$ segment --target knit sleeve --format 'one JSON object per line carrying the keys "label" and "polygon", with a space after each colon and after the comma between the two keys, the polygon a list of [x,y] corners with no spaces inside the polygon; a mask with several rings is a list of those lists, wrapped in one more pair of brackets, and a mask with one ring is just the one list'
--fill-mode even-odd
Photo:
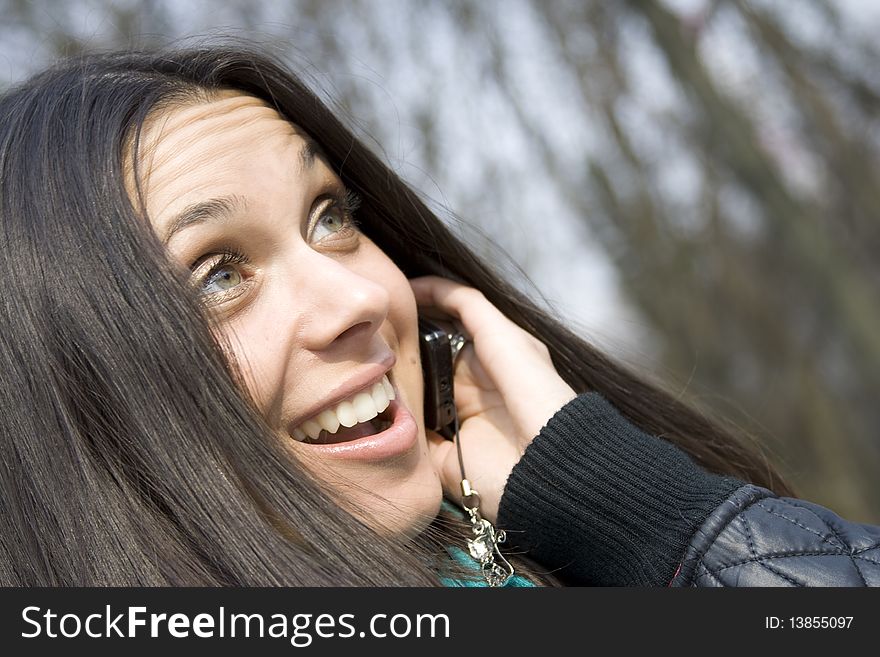
{"label": "knit sleeve", "polygon": [[508,541],[570,585],[666,586],[672,579],[694,533],[717,506],[743,483],[735,478],[715,475],[698,466],[685,452],[670,443],[647,434],[627,420],[597,392],[580,394],[553,415],[509,475],[500,503],[497,525],[507,531]]}

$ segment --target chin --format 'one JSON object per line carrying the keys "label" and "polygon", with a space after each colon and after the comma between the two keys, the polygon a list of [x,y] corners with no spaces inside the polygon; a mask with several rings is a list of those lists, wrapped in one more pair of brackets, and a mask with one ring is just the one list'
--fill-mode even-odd
{"label": "chin", "polygon": [[361,512],[362,520],[382,535],[397,537],[404,540],[412,539],[426,529],[438,514],[442,500],[442,487],[437,474],[431,467],[429,472],[420,479],[408,482],[408,486],[403,487],[391,493],[386,492],[382,499],[373,498],[370,504],[364,504],[361,508],[370,516],[365,518]]}
{"label": "chin", "polygon": [[384,471],[360,479],[357,485],[339,492],[353,505],[353,513],[378,533],[385,536],[392,536],[405,540],[412,539],[426,529],[438,514],[443,497],[440,478],[428,456],[427,442],[424,436],[424,430],[420,428],[420,439],[415,451],[395,463],[386,463]]}
{"label": "chin", "polygon": [[439,474],[436,470],[429,455],[422,404],[413,402],[424,399],[420,366],[409,380],[404,373],[398,382],[398,388],[403,402],[412,413],[417,425],[417,444],[414,450],[384,471],[383,476],[389,478],[384,481],[376,481],[369,487],[376,495],[361,507],[369,516],[363,520],[381,535],[392,535],[404,540],[412,539],[426,529],[438,514],[443,498],[443,492]]}

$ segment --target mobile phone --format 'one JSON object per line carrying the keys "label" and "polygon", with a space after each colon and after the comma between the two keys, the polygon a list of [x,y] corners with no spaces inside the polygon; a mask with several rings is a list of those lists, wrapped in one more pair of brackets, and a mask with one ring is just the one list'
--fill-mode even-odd
{"label": "mobile phone", "polygon": [[453,330],[452,323],[419,316],[420,353],[424,379],[424,411],[425,427],[438,433],[448,439],[453,439],[455,430],[454,423],[455,416],[452,349],[450,338]]}

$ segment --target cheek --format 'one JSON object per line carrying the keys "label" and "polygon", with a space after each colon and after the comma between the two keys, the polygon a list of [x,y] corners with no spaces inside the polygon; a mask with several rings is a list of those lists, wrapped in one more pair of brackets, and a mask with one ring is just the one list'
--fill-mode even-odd
{"label": "cheek", "polygon": [[399,275],[399,285],[392,289],[392,299],[390,312],[392,321],[398,329],[399,334],[409,336],[413,336],[417,331],[417,314],[418,310],[414,296],[406,278],[401,272]]}
{"label": "cheek", "polygon": [[399,376],[406,376],[410,401],[417,400],[422,392],[421,387],[421,366],[416,305],[413,298],[409,297],[401,302],[393,308],[394,316],[391,320],[397,344],[390,343],[397,353],[398,357],[398,365],[396,369]]}
{"label": "cheek", "polygon": [[419,424],[423,426],[423,402],[424,386],[422,375],[418,329],[418,307],[411,287],[404,273],[389,259],[383,256],[387,273],[382,282],[389,291],[391,302],[388,319],[390,326],[389,334],[384,336],[389,345],[397,353],[398,361],[395,370],[398,386],[405,398],[407,405]]}
{"label": "cheek", "polygon": [[383,252],[373,245],[379,255],[380,259],[374,271],[381,271],[382,275],[379,281],[389,292],[390,303],[388,320],[391,324],[401,348],[411,350],[415,348],[418,355],[418,309],[412,289],[404,273]]}
{"label": "cheek", "polygon": [[272,321],[255,318],[250,321],[233,326],[226,326],[216,334],[223,347],[224,354],[238,374],[238,384],[250,397],[254,405],[271,426],[275,426],[274,422],[280,418],[283,398],[283,389],[285,366],[288,360],[283,355],[282,341],[278,340],[277,328]]}

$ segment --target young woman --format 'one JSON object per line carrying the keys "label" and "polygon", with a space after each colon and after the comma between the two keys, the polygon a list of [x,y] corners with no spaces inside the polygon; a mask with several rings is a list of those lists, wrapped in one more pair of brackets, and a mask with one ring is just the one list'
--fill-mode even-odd
{"label": "young woman", "polygon": [[452,318],[470,340],[456,360],[454,387],[465,463],[484,517],[506,531],[505,555],[518,573],[507,584],[719,585],[870,584],[880,583],[880,529],[844,521],[826,509],[793,499],[771,465],[702,415],[621,367],[517,293],[447,230],[408,187],[346,129],[293,74],[259,53],[210,48],[200,50],[91,56],[62,63],[8,92],[0,101],[0,255],[7,286],[0,298],[2,364],[0,475],[4,505],[0,529],[0,585],[480,585],[480,571],[463,550],[469,526],[442,497],[461,503],[460,472],[454,444],[425,427],[417,319],[420,313]]}

